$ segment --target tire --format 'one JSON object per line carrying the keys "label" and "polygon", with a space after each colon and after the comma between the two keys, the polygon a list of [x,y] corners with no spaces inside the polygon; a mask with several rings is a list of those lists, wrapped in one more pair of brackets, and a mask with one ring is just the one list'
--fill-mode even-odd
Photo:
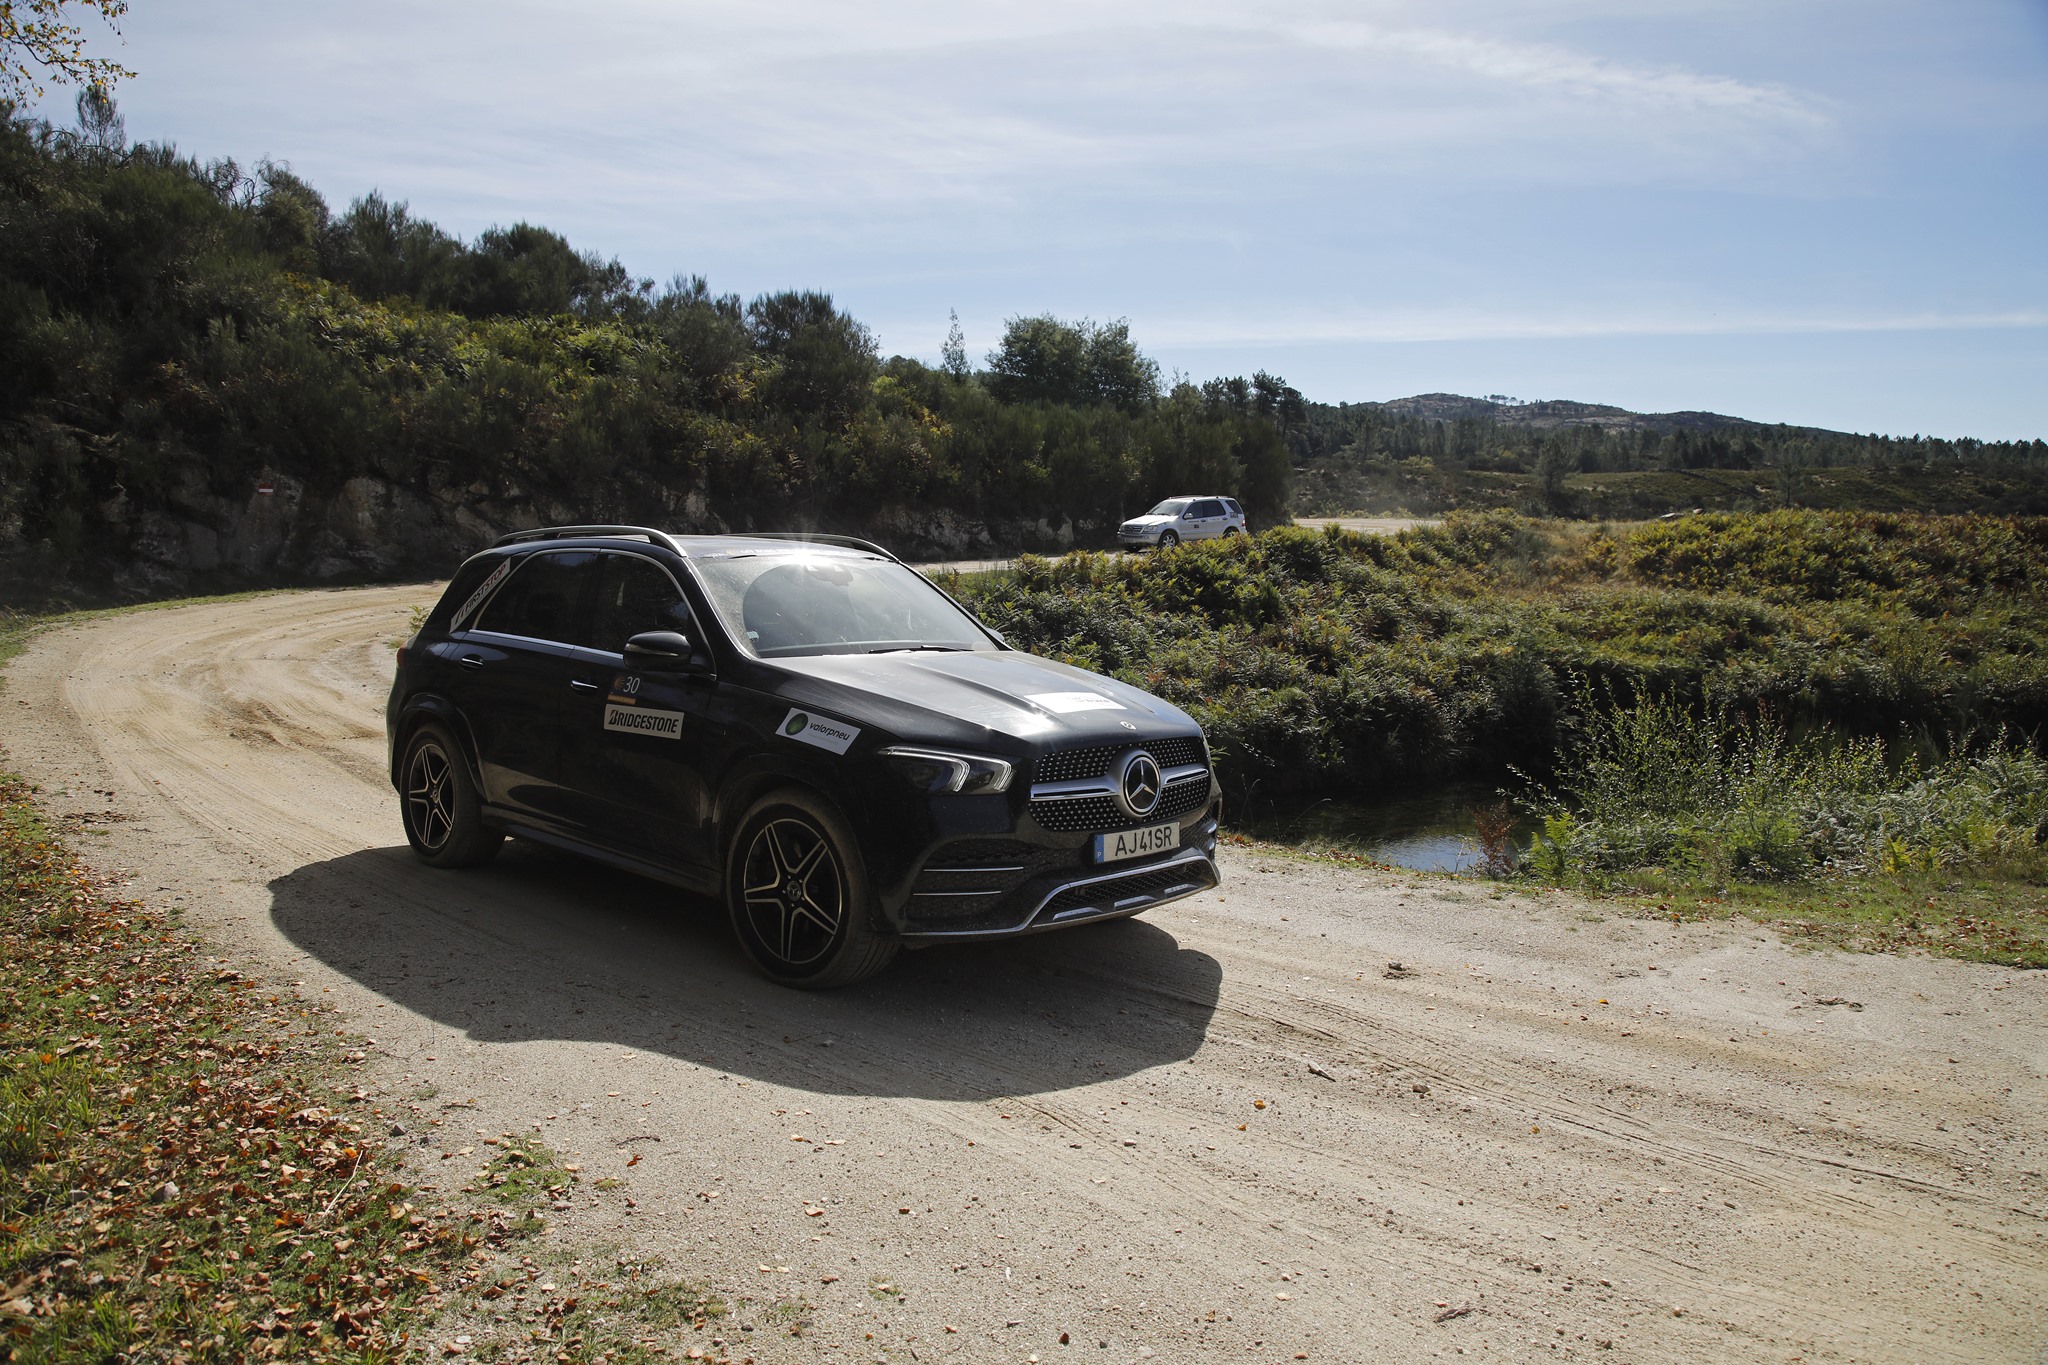
{"label": "tire", "polygon": [[1225,527],[1223,534],[1226,538],[1240,534],[1242,529],[1234,525]]}
{"label": "tire", "polygon": [[479,796],[462,751],[446,727],[432,722],[421,725],[410,737],[400,769],[401,814],[409,844],[422,860],[435,867],[456,868],[480,865],[497,856],[504,834],[483,821]]}
{"label": "tire", "polygon": [[1158,548],[1162,550],[1173,548],[1179,544],[1180,538],[1174,530],[1166,530],[1161,533],[1158,543]]}
{"label": "tire", "polygon": [[853,984],[882,970],[897,955],[898,941],[880,931],[871,890],[852,833],[836,809],[809,791],[793,787],[773,792],[756,802],[742,821],[726,861],[727,904],[736,937],[761,972],[774,982],[799,989],[824,990]]}

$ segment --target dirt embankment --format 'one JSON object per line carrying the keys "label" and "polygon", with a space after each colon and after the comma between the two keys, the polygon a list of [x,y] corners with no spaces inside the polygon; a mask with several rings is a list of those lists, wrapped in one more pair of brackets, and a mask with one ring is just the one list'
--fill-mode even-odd
{"label": "dirt embankment", "polygon": [[913,953],[869,986],[814,998],[757,981],[708,904],[525,846],[475,874],[432,872],[405,853],[385,773],[380,708],[408,608],[433,596],[422,587],[300,594],[123,615],[46,634],[9,668],[0,719],[6,758],[76,822],[86,856],[130,871],[136,896],[179,908],[237,964],[339,1004],[374,1042],[361,1076],[373,1104],[409,1127],[421,1180],[459,1185],[480,1135],[537,1131],[587,1176],[546,1242],[587,1258],[656,1255],[736,1296],[809,1300],[815,1326],[801,1341],[761,1341],[764,1360],[1111,1360],[1384,1361],[1462,1354],[1492,1359],[2037,1361],[2048,1342],[2048,976],[1966,964],[1795,951],[1756,928],[1641,922],[1567,900],[1249,856],[1228,857],[1223,891],[1132,921],[1001,946]]}

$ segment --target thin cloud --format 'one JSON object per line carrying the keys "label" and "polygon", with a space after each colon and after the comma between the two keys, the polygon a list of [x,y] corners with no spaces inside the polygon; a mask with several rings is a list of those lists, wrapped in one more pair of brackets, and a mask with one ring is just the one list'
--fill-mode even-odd
{"label": "thin cloud", "polygon": [[1645,67],[1614,62],[1562,46],[1539,43],[1512,43],[1455,31],[1393,28],[1358,22],[1310,24],[1292,31],[1302,43],[1409,57],[1489,80],[1660,110],[1735,113],[1805,127],[1821,127],[1829,120],[1814,98],[1789,89],[1675,67]]}
{"label": "thin cloud", "polygon": [[1185,318],[1135,326],[1142,344],[1191,348],[1362,343],[1574,339],[1610,337],[1781,335],[1971,331],[2048,328],[2048,309],[1974,314],[1916,313],[1873,316],[1770,314],[1764,313],[1677,317],[1666,315],[1500,315],[1462,311],[1392,312],[1330,318],[1301,317]]}

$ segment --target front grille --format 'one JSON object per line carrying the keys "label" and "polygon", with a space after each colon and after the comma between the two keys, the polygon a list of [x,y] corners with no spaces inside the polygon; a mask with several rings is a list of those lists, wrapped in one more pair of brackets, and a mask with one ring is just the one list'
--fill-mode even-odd
{"label": "front grille", "polygon": [[[1031,813],[1042,827],[1053,832],[1100,832],[1130,826],[1133,822],[1112,796],[1103,795],[1059,800],[1040,799],[1030,803]],[[1201,807],[1207,799],[1210,789],[1210,778],[1205,774],[1168,785],[1148,822],[1180,819]]]}
{"label": "front grille", "polygon": [[1209,796],[1210,784],[1206,774],[1200,778],[1173,784],[1166,789],[1155,812],[1155,819],[1179,819],[1200,808]]}
{"label": "front grille", "polygon": [[1121,745],[1092,746],[1067,750],[1044,756],[1038,760],[1032,780],[1039,783],[1082,780],[1107,775],[1118,757],[1133,748],[1144,747],[1165,769],[1206,763],[1206,751],[1199,735]]}
{"label": "front grille", "polygon": [[1154,897],[1182,887],[1196,888],[1208,880],[1202,873],[1200,864],[1182,864],[1161,868],[1136,871],[1128,875],[1065,889],[1051,897],[1039,914],[1041,919],[1050,919],[1073,911],[1090,908],[1110,910],[1120,902],[1136,897]]}
{"label": "front grille", "polygon": [[1207,765],[1206,746],[1198,735],[1146,743],[1144,746],[1165,769],[1191,765]]}
{"label": "front grille", "polygon": [[1106,795],[1064,800],[1040,800],[1031,802],[1031,813],[1042,827],[1052,832],[1073,832],[1106,830],[1130,823],[1112,797]]}

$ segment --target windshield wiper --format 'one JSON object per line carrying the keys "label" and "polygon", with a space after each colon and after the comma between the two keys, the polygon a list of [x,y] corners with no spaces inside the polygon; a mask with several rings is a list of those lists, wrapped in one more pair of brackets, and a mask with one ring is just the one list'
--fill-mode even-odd
{"label": "windshield wiper", "polygon": [[946,652],[971,652],[971,647],[962,645],[922,643],[914,645],[898,645],[881,647],[867,651],[872,654],[895,652],[914,652],[923,651]]}

